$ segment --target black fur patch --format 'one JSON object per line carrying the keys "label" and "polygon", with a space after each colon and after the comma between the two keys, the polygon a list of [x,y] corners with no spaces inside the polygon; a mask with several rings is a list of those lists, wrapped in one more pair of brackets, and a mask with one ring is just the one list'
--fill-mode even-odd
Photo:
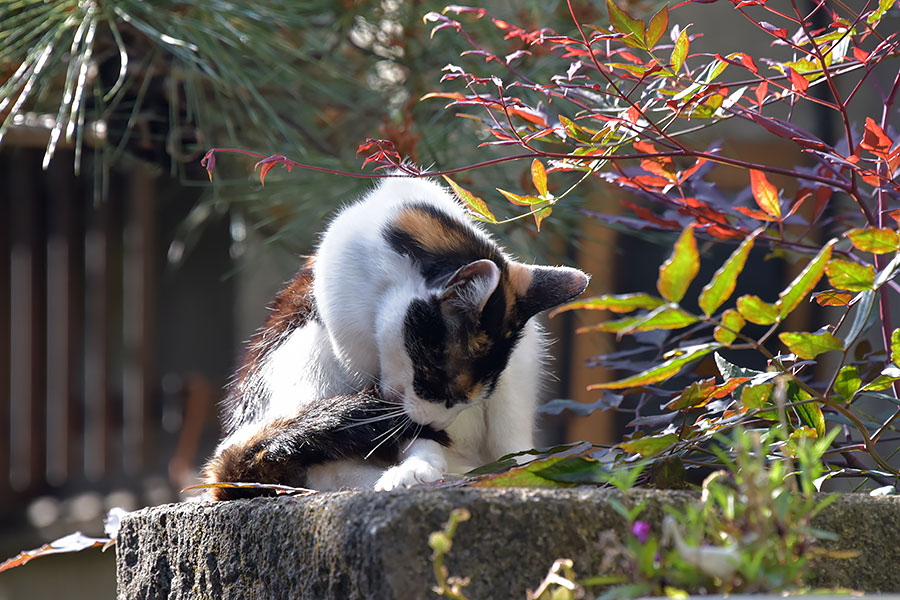
{"label": "black fur patch", "polygon": [[[381,467],[398,462],[400,450],[408,444],[414,435],[448,446],[450,441],[446,433],[412,423],[405,417],[395,417],[374,421],[370,420],[390,406],[369,391],[325,399],[303,406],[295,417],[276,420],[265,425],[247,442],[228,447],[210,461],[205,470],[207,483],[227,482],[275,483],[305,488],[308,468],[332,461],[355,457],[362,458],[371,453],[371,460]],[[275,494],[270,490],[227,488],[212,488],[215,500],[222,500]]]}

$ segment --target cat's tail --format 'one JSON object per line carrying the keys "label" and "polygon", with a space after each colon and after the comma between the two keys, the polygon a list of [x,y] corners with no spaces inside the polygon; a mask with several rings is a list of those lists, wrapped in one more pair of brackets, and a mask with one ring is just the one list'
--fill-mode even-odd
{"label": "cat's tail", "polygon": [[[401,407],[379,397],[370,389],[359,393],[318,400],[303,406],[295,417],[275,419],[261,424],[255,433],[222,449],[209,461],[204,470],[204,483],[253,483],[286,485],[294,487],[306,487],[307,474],[310,467],[351,457],[370,458],[388,464],[394,463],[402,446],[415,435],[449,445],[446,432],[433,430],[429,427],[413,427]],[[210,492],[214,501],[276,494],[276,489],[213,487]]]}

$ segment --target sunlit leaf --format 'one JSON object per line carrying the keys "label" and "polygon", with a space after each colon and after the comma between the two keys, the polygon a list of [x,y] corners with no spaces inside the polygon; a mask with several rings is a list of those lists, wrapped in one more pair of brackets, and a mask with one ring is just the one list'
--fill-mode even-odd
{"label": "sunlit leaf", "polygon": [[538,159],[534,159],[531,165],[531,174],[533,183],[542,198],[547,198],[548,194],[547,177],[546,171],[543,164]]}
{"label": "sunlit leaf", "polygon": [[801,272],[781,293],[776,304],[779,319],[784,319],[812,290],[817,284],[824,273],[827,262],[830,260],[833,246],[837,240],[830,240]]}
{"label": "sunlit leaf", "polygon": [[80,532],[75,532],[32,550],[24,551],[0,564],[0,572],[23,565],[33,559],[53,554],[76,552],[95,547],[103,547],[112,542],[112,538],[97,538],[86,536]]}
{"label": "sunlit leaf", "polygon": [[478,487],[519,487],[542,488],[565,487],[569,484],[559,482],[537,475],[538,472],[564,459],[564,456],[556,456],[532,462],[522,466],[516,467],[499,474],[486,476],[472,482],[471,485]]}
{"label": "sunlit leaf", "polygon": [[865,124],[864,137],[860,144],[860,146],[883,160],[887,160],[892,143],[892,140],[887,136],[882,128],[870,117],[866,117]]}
{"label": "sunlit leaf", "polygon": [[533,213],[533,217],[536,225],[537,230],[540,231],[542,221],[551,214],[552,210],[552,205],[547,204],[547,206],[540,208]]}
{"label": "sunlit leaf", "polygon": [[533,471],[534,475],[559,483],[582,484],[600,484],[608,481],[611,473],[610,466],[596,459],[580,456],[569,456],[550,465]]}
{"label": "sunlit leaf", "polygon": [[750,251],[753,246],[755,238],[761,230],[758,230],[742,242],[715,274],[707,285],[703,287],[698,300],[699,305],[706,315],[710,315],[717,310],[722,303],[730,297],[734,290],[737,278],[743,269]]}
{"label": "sunlit leaf", "polygon": [[717,343],[709,343],[680,349],[674,352],[672,357],[662,363],[644,371],[621,380],[611,382],[595,384],[588,386],[588,390],[599,389],[622,389],[652,384],[665,380],[675,375],[686,365],[703,357],[721,346]]}
{"label": "sunlit leaf", "polygon": [[754,169],[750,169],[751,188],[753,196],[758,206],[767,214],[776,219],[781,219],[781,209],[780,207],[777,188],[769,182],[764,172]]}
{"label": "sunlit leaf", "polygon": [[774,305],[763,301],[758,297],[754,295],[745,295],[737,298],[737,309],[741,316],[749,322],[760,325],[772,325],[778,318],[778,308]]}
{"label": "sunlit leaf", "polygon": [[849,238],[854,247],[865,252],[870,252],[874,254],[884,254],[896,251],[900,245],[897,234],[894,230],[886,228],[869,228],[867,229],[853,229],[845,233],[845,236]]}
{"label": "sunlit leaf", "polygon": [[803,423],[811,427],[816,431],[818,436],[821,437],[825,435],[825,424],[824,415],[820,407],[807,392],[798,386],[792,381],[788,387],[788,401],[792,403],[798,403],[793,407]]}
{"label": "sunlit leaf", "polygon": [[670,57],[670,61],[673,72],[677,74],[683,65],[688,53],[690,42],[686,29],[681,31],[677,39]]}
{"label": "sunlit leaf", "polygon": [[665,300],[642,293],[632,293],[634,294],[606,295],[570,302],[550,312],[551,317],[566,311],[578,309],[595,310],[607,310],[617,313],[627,313],[639,309],[654,309],[664,304]]}
{"label": "sunlit leaf", "polygon": [[891,359],[894,364],[900,366],[900,329],[895,329],[892,333],[890,343]]}
{"label": "sunlit leaf", "polygon": [[818,333],[798,332],[784,332],[779,334],[779,338],[791,351],[795,355],[804,360],[810,360],[823,353],[832,350],[839,350],[842,348],[841,341],[834,336],[829,332]]}
{"label": "sunlit leaf", "polygon": [[827,264],[825,271],[830,283],[833,287],[838,289],[857,292],[872,289],[874,284],[875,276],[875,272],[873,267],[868,265],[861,265],[857,263],[840,259],[830,259]]}
{"label": "sunlit leaf", "polygon": [[900,380],[900,367],[895,364],[891,364],[884,368],[876,379],[865,385],[862,389],[865,391],[880,391],[892,386],[894,382]]}
{"label": "sunlit leaf", "polygon": [[642,456],[653,456],[659,454],[673,446],[678,440],[678,435],[673,433],[642,437],[628,441],[620,442],[619,447],[628,452],[639,454]]}
{"label": "sunlit leaf", "polygon": [[475,196],[470,192],[461,187],[454,181],[445,175],[443,178],[452,188],[457,196],[474,215],[478,219],[494,224],[498,223],[496,219],[482,199]]}
{"label": "sunlit leaf", "polygon": [[645,25],[643,21],[633,18],[626,12],[620,8],[611,0],[607,0],[607,6],[609,14],[610,24],[615,31],[628,35],[634,43],[640,47],[644,47],[645,41]]}
{"label": "sunlit leaf", "polygon": [[657,287],[663,297],[673,302],[679,302],[684,296],[689,286],[699,270],[699,256],[693,232],[694,224],[685,228],[676,243],[672,255],[660,266]]}
{"label": "sunlit leaf", "polygon": [[859,389],[862,383],[858,370],[855,366],[844,366],[838,373],[834,383],[834,391],[847,401],[850,401]]}
{"label": "sunlit leaf", "polygon": [[715,340],[723,344],[729,345],[736,339],[738,334],[744,326],[746,322],[739,312],[733,309],[728,309],[722,314],[721,319],[722,326],[715,327],[713,335]]}
{"label": "sunlit leaf", "polygon": [[849,292],[840,292],[836,290],[826,290],[815,294],[811,297],[821,306],[845,306],[849,304],[853,297],[853,294]]}
{"label": "sunlit leaf", "polygon": [[686,387],[680,395],[665,405],[666,409],[675,411],[687,408],[701,407],[707,403],[712,399],[712,394],[716,387],[715,379],[708,379],[695,382]]}
{"label": "sunlit leaf", "polygon": [[500,188],[496,188],[498,192],[505,196],[511,203],[522,206],[531,206],[545,202],[546,200],[537,196],[525,196],[506,191]]}
{"label": "sunlit leaf", "polygon": [[646,40],[648,49],[653,49],[668,28],[669,17],[668,12],[668,6],[663,6],[649,21],[646,32]]}
{"label": "sunlit leaf", "polygon": [[745,409],[750,410],[759,409],[765,406],[768,402],[770,398],[774,387],[772,383],[766,383],[762,384],[745,386],[742,391],[740,399],[742,405]]}
{"label": "sunlit leaf", "polygon": [[698,322],[698,318],[679,308],[663,306],[646,315],[637,317],[631,317],[584,327],[578,329],[577,333],[600,332],[606,332],[626,334],[646,331],[680,329]]}

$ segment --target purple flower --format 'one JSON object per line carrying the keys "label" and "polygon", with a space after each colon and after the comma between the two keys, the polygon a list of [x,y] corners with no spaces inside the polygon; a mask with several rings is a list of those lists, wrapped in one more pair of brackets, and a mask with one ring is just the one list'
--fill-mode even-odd
{"label": "purple flower", "polygon": [[650,529],[649,523],[642,521],[637,520],[633,524],[631,530],[632,533],[640,542],[642,544],[646,543],[647,539]]}

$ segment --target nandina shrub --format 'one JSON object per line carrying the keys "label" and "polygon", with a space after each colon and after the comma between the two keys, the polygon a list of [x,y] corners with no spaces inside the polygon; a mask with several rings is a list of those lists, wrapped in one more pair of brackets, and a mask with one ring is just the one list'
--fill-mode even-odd
{"label": "nandina shrub", "polygon": [[[589,387],[610,394],[598,406],[618,406],[626,393],[642,408],[655,403],[664,413],[652,429],[638,429],[613,450],[617,460],[632,456],[681,458],[690,465],[715,465],[707,446],[715,435],[736,426],[781,427],[792,437],[823,437],[830,423],[843,429],[827,458],[831,470],[821,478],[862,475],[888,485],[899,475],[880,443],[895,440],[900,388],[900,330],[891,326],[890,303],[900,289],[894,279],[900,271],[897,226],[900,215],[900,134],[897,129],[898,34],[884,26],[895,0],[867,3],[859,13],[839,0],[774,6],[763,0],[731,0],[735,19],[748,21],[769,44],[764,53],[692,53],[691,46],[701,34],[696,27],[671,25],[667,6],[643,20],[607,0],[608,22],[583,23],[569,2],[573,25],[568,32],[518,27],[479,8],[452,6],[425,17],[440,31],[465,37],[477,59],[446,67],[444,80],[458,89],[428,95],[451,100],[448,106],[478,120],[494,146],[511,146],[520,151],[505,160],[530,160],[534,189],[523,193],[497,190],[505,200],[524,207],[538,225],[579,186],[595,180],[617,189],[627,215],[586,214],[629,228],[676,232],[671,256],[660,266],[656,290],[582,299],[558,310],[605,311],[616,317],[582,329],[580,333],[611,332],[620,337],[651,331],[669,332],[661,345],[637,342],[629,351],[593,360],[616,365],[623,376]],[[805,161],[797,166],[745,160],[719,147],[698,146],[701,140],[737,119],[795,146]],[[762,247],[779,257],[802,262],[798,275],[775,298],[733,294],[752,249]],[[729,256],[694,298],[686,295],[700,268],[699,242],[732,246]],[[783,323],[808,298],[831,310],[829,322],[816,331],[787,331]],[[798,125],[799,116],[813,107],[836,114],[843,134],[839,140],[825,140]],[[722,192],[710,178],[713,165],[743,171],[748,191],[735,197]],[[559,68],[547,80],[527,77],[530,54],[556,58]],[[490,18],[505,41],[475,39],[466,32],[469,22]],[[765,371],[727,361],[733,350],[750,350],[765,359]],[[496,222],[486,203],[451,182],[460,197],[485,221]],[[717,377],[693,375],[695,368],[712,361],[718,369]],[[881,99],[877,114],[859,114],[873,94]],[[772,183],[776,175],[794,183],[792,194]],[[569,463],[590,472],[584,460]],[[553,195],[553,178],[564,192]]]}

